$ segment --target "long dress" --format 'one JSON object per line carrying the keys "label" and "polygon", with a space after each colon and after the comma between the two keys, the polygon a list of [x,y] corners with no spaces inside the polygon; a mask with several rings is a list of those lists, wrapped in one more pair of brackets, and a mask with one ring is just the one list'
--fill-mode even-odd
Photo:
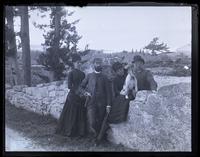
{"label": "long dress", "polygon": [[129,109],[129,104],[130,100],[125,98],[125,96],[124,95],[120,95],[120,91],[122,90],[124,82],[125,82],[126,76],[127,75],[122,75],[124,76],[116,76],[113,81],[112,85],[113,91],[113,95],[111,111],[108,119],[109,123],[114,123],[114,124],[123,122],[127,120],[127,117]]}
{"label": "long dress", "polygon": [[86,132],[86,110],[84,106],[84,102],[85,102],[84,98],[80,97],[77,93],[79,93],[77,91],[79,88],[79,86],[84,78],[85,78],[85,74],[81,71],[77,69],[73,69],[69,74],[68,79],[68,87],[70,90],[70,91],[67,96],[66,101],[65,103],[59,119],[57,128],[56,129],[56,133],[59,134],[66,136],[84,136]]}

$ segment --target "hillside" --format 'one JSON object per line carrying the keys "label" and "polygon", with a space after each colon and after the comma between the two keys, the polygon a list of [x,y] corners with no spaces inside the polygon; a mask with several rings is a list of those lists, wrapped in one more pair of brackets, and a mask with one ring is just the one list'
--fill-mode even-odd
{"label": "hillside", "polygon": [[[113,62],[118,61],[119,61],[125,64],[132,62],[134,55],[140,55],[144,58],[145,62],[145,67],[152,71],[153,75],[167,76],[165,75],[172,76],[191,76],[191,55],[189,58],[185,53],[187,49],[184,52],[184,48],[188,48],[186,47],[181,48],[183,49],[179,49],[180,54],[179,52],[165,53],[159,54],[154,56],[154,55],[137,52],[126,52],[128,51],[109,53],[105,53],[102,51],[94,50],[90,50],[86,53],[82,52],[82,59],[84,62],[82,65],[82,70],[86,72],[86,73],[91,72],[91,64],[92,60],[96,57],[100,57],[103,58],[105,66],[105,71],[108,76],[112,75],[112,71],[110,66]],[[39,83],[46,83],[52,80],[51,72],[47,71],[41,66],[35,66],[38,65],[37,60],[42,51],[38,51],[33,50],[35,51],[31,51],[32,76],[32,80],[33,86]],[[19,52],[19,59],[20,67],[22,68],[22,60],[21,52]],[[8,67],[7,70],[5,71],[8,71]]]}

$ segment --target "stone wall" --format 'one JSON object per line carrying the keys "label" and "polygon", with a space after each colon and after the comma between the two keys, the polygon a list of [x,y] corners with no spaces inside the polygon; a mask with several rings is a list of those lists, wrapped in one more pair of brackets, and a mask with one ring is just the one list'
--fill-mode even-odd
{"label": "stone wall", "polygon": [[[121,144],[127,147],[140,151],[191,151],[191,77],[165,77],[155,76],[155,79],[158,83],[159,90],[155,93],[148,91],[142,91],[138,92],[135,100],[131,102],[130,101],[129,118],[126,123],[116,124],[111,124],[111,129],[108,136],[110,141],[117,144]],[[10,103],[18,107],[44,115],[51,115],[55,118],[58,119],[64,105],[69,90],[67,87],[67,81],[58,81],[44,84],[40,84],[35,87],[19,86],[14,86],[14,88],[6,88],[6,99],[10,101]]]}
{"label": "stone wall", "polygon": [[44,84],[40,84],[35,87],[19,86],[15,86],[11,89],[6,89],[6,99],[10,101],[10,103],[15,105],[16,107],[20,107],[26,109],[26,110],[35,112],[39,114],[45,115],[49,114],[58,119],[61,111],[63,107],[68,93],[67,82],[65,81],[58,81],[56,82],[48,83]]}
{"label": "stone wall", "polygon": [[[14,86],[13,88],[8,84],[6,84],[6,99],[10,101],[11,103],[17,107],[21,107],[30,111],[36,112],[40,114],[45,114],[43,115],[49,114],[56,118],[58,118],[61,110],[62,110],[65,101],[68,93],[67,81],[56,81],[58,82],[45,83],[36,85],[36,87],[28,87],[23,85],[19,86]],[[155,76],[155,79],[158,84],[158,88],[168,85],[183,82],[191,82],[191,77],[173,77],[167,76],[163,77],[159,76]]]}
{"label": "stone wall", "polygon": [[130,102],[130,106],[128,116],[128,121],[124,123],[118,124],[111,124],[111,129],[108,136],[110,141],[117,144],[121,144],[132,149],[140,151],[191,151],[191,83],[181,83],[162,87],[155,94],[150,91],[142,91],[138,92],[135,101]]}

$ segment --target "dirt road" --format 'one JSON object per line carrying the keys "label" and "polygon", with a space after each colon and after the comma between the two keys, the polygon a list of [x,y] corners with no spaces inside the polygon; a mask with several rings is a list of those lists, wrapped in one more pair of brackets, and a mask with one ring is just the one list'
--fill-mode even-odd
{"label": "dirt road", "polygon": [[5,105],[5,115],[6,127],[5,131],[6,135],[6,151],[133,151],[133,150],[126,148],[121,145],[114,145],[110,143],[106,142],[99,146],[95,147],[93,142],[91,142],[91,138],[87,137],[83,138],[72,138],[59,136],[54,134],[54,132],[57,122],[56,120],[49,116],[41,116],[31,112],[29,112],[23,109],[17,108],[7,102]]}

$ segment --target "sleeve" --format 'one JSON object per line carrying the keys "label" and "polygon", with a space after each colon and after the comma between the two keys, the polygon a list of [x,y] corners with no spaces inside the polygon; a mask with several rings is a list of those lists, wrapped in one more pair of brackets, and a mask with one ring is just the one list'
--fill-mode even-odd
{"label": "sleeve", "polygon": [[107,98],[106,96],[107,100],[107,105],[110,105],[111,107],[111,101],[112,93],[111,95],[112,90],[111,87],[111,83],[105,76],[105,86],[106,92]]}
{"label": "sleeve", "polygon": [[123,86],[123,89],[121,90],[123,90],[125,95],[127,95],[129,90],[129,86],[127,85],[129,85],[128,81],[129,83],[131,79],[131,75],[129,73],[126,77],[125,82]]}
{"label": "sleeve", "polygon": [[79,87],[79,89],[80,93],[84,95],[84,94],[86,91],[86,87],[88,83],[89,77],[87,74],[81,83]]}
{"label": "sleeve", "polygon": [[119,92],[117,84],[117,79],[115,78],[112,82],[112,89],[113,97],[115,97],[120,94],[120,90]]}
{"label": "sleeve", "polygon": [[83,73],[83,81],[86,76],[85,73]]}
{"label": "sleeve", "polygon": [[149,82],[151,90],[157,90],[157,85],[156,81],[155,81],[153,76],[151,72],[149,70],[147,73],[147,81]]}
{"label": "sleeve", "polygon": [[68,88],[71,90],[73,87],[73,76],[71,71],[68,76]]}
{"label": "sleeve", "polygon": [[84,95],[84,90],[81,88],[81,84],[85,77],[85,73],[81,73],[80,76],[82,81],[80,83],[77,89],[76,90],[76,94],[80,96],[81,97],[85,96]]}

